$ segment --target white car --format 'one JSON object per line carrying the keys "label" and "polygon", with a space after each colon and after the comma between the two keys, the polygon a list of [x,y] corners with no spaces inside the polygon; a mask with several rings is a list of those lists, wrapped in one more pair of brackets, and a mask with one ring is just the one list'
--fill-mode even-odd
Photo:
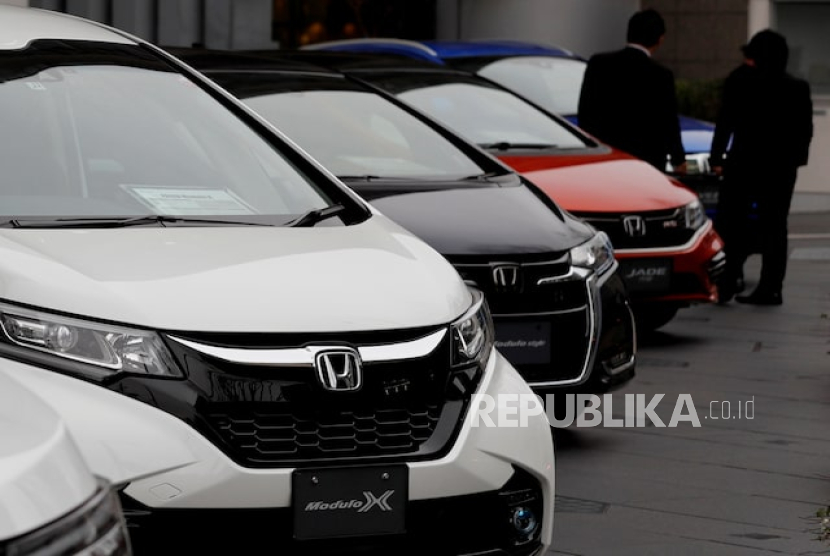
{"label": "white car", "polygon": [[131,554],[128,536],[118,498],[107,482],[93,476],[83,460],[66,427],[57,414],[42,401],[0,371],[0,556],[127,556]]}
{"label": "white car", "polygon": [[433,249],[371,207],[265,121],[213,83],[147,43],[110,28],[47,11],[0,6],[0,125],[6,131],[0,162],[0,361],[7,372],[47,401],[62,415],[95,473],[118,485],[136,553],[344,553],[541,554],[552,544],[555,454],[545,413],[530,415],[519,428],[474,426],[474,395],[533,394],[515,370],[493,347],[492,321],[485,300]]}

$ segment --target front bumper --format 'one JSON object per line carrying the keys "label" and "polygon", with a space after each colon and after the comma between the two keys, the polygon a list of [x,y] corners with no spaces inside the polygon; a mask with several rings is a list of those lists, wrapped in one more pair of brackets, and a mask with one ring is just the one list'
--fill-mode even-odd
{"label": "front bumper", "polygon": [[[618,249],[615,254],[621,265],[621,274],[627,285],[633,304],[654,303],[671,303],[681,307],[694,303],[711,303],[717,301],[717,280],[724,269],[725,261],[723,241],[714,229],[711,221],[707,221],[704,225],[686,245],[675,247],[647,249]],[[656,276],[649,282],[649,273],[661,272],[664,267],[668,276]]]}
{"label": "front bumper", "polygon": [[[598,394],[620,387],[634,376],[636,348],[635,331],[628,295],[615,265],[600,276],[588,270],[573,268],[563,277],[547,280],[546,285],[569,285],[568,292],[572,295],[580,291],[578,299],[584,299],[583,305],[574,310],[569,308],[556,312],[542,312],[493,314],[496,325],[496,345],[501,349],[506,340],[531,346],[534,341],[547,343],[550,350],[549,361],[540,362],[528,361],[528,353],[534,351],[529,347],[503,351],[534,391],[540,394],[578,390]],[[531,332],[534,326],[548,326],[548,332],[542,336],[534,336]],[[512,336],[500,336],[500,331],[507,330],[507,325],[518,331]]]}
{"label": "front bumper", "polygon": [[[188,511],[229,510],[249,511],[286,509],[291,507],[293,468],[250,468],[240,466],[186,422],[151,406],[93,384],[18,362],[4,360],[4,367],[10,375],[36,392],[62,415],[93,472],[121,486],[125,506],[149,509],[153,512]],[[517,468],[538,481],[544,508],[539,548],[545,551],[551,542],[553,526],[554,458],[550,427],[545,415],[530,416],[526,427],[517,428],[472,426],[472,412],[467,412],[451,450],[439,459],[409,462],[409,498],[414,508],[452,507],[454,498],[491,494],[505,487]],[[524,380],[498,352],[493,353],[477,393],[495,396],[506,393],[532,394]],[[203,528],[199,532],[204,541],[217,540],[234,534],[223,526],[217,529]],[[270,529],[254,530],[261,546],[273,546]],[[419,505],[430,501],[437,506]]]}
{"label": "front bumper", "polygon": [[576,392],[583,393],[600,394],[618,389],[635,376],[636,352],[636,330],[627,292],[615,266],[600,276],[592,274],[583,280],[588,293],[590,316],[587,325],[587,349],[582,352],[582,371],[576,379],[548,381],[530,379],[522,365],[515,366],[524,375],[532,389],[539,394]]}
{"label": "front bumper", "polygon": [[[263,555],[279,554],[288,556],[325,555],[384,555],[421,556],[425,554],[463,556],[527,556],[541,554],[545,547],[537,540],[516,544],[510,540],[512,536],[507,517],[510,497],[539,487],[537,481],[521,471],[517,471],[509,483],[497,491],[437,499],[412,501],[407,508],[406,533],[399,535],[343,538],[330,540],[297,540],[293,538],[293,511],[287,508],[265,509],[203,509],[193,510],[149,508],[136,502],[125,495],[123,503],[137,554],[193,553]],[[224,531],[219,538],[206,539],[203,531]]]}

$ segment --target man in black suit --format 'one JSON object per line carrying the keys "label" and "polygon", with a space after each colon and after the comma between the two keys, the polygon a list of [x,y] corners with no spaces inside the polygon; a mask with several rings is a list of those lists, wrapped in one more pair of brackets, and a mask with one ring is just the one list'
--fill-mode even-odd
{"label": "man in black suit", "polygon": [[653,60],[651,55],[663,42],[666,30],[664,20],[656,10],[648,9],[636,13],[629,19],[627,34],[628,45],[621,50],[594,55],[588,62],[581,91],[578,112],[579,126],[601,141],[631,154],[651,164],[664,172],[669,158],[676,173],[686,173],[685,155],[680,134],[674,78],[673,73]]}
{"label": "man in black suit", "polygon": [[715,172],[724,176],[718,208],[717,227],[724,240],[727,257],[726,277],[720,286],[720,302],[726,302],[735,294],[737,277],[742,276],[744,263],[749,253],[747,227],[752,203],[756,202],[759,222],[762,263],[760,281],[752,294],[735,298],[738,302],[762,305],[782,305],[782,289],[787,263],[787,221],[798,168],[807,164],[810,144],[813,134],[811,94],[809,84],[786,73],[789,50],[785,37],[773,31],[765,30],[757,33],[743,49],[746,61],[726,78],[710,156],[710,163]]}

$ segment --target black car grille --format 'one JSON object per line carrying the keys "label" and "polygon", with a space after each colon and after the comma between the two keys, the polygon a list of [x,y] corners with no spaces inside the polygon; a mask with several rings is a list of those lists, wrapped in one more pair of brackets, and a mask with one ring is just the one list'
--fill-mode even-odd
{"label": "black car grille", "polygon": [[[519,363],[514,365],[526,381],[532,384],[545,382],[573,380],[579,378],[583,371],[590,347],[589,323],[589,308],[586,306],[581,310],[548,317],[552,323],[551,348],[551,362],[547,364]],[[511,319],[498,319],[502,322],[511,322]],[[498,329],[499,321],[496,325],[498,339]]]}
{"label": "black car grille", "polygon": [[[160,407],[191,423],[238,464],[249,467],[269,467],[315,465],[334,465],[357,462],[435,459],[450,449],[483,372],[477,367],[450,369],[450,335],[446,334],[434,351],[423,357],[403,360],[362,362],[362,386],[357,391],[328,391],[322,385],[314,368],[306,366],[274,366],[233,363],[205,354],[196,347],[169,339],[168,344],[189,378],[183,382],[167,382],[168,388],[177,387],[183,391],[174,396],[167,392],[147,391],[147,381],[123,380],[119,388],[124,393]],[[217,348],[250,349],[291,349],[308,345],[337,345],[358,348],[362,345],[378,345],[363,333],[338,336],[319,337],[305,334],[304,343],[297,343],[301,336],[203,335],[182,339]],[[425,336],[425,331],[383,336],[383,344],[413,341]]]}
{"label": "black car grille", "polygon": [[[583,219],[599,230],[604,231],[609,237],[615,249],[631,249],[664,248],[682,245],[691,240],[696,230],[686,229],[685,214],[682,208],[668,210],[631,213],[610,214],[606,213],[574,213],[578,217]],[[641,228],[626,231],[625,219],[629,217],[642,220]]]}
{"label": "black car grille", "polygon": [[[452,261],[463,278],[474,284],[484,292],[496,325],[496,342],[515,340],[499,326],[523,323],[528,326],[550,326],[550,354],[548,363],[540,363],[527,360],[521,353],[507,349],[501,349],[511,363],[528,382],[543,382],[573,380],[581,375],[590,348],[589,337],[591,318],[588,297],[589,293],[584,279],[577,276],[570,276],[571,267],[568,255],[564,253],[552,261],[532,262],[502,260],[475,263],[466,260],[462,262]],[[496,269],[505,265],[518,266],[518,278],[514,287],[507,288],[497,283]]]}
{"label": "black car grille", "polygon": [[[454,263],[455,267],[463,278],[483,291],[491,311],[495,315],[502,315],[567,311],[584,305],[585,293],[584,282],[580,280],[561,280],[571,269],[569,257],[566,255],[555,261],[538,263],[505,262],[499,261],[480,263]],[[500,268],[516,267],[517,272],[516,284],[507,286],[496,284],[496,271]],[[540,285],[540,281],[547,282]]]}
{"label": "black car grille", "polygon": [[[293,408],[276,406],[270,411],[265,408],[253,410],[243,406],[210,414],[208,419],[231,446],[248,462],[261,464],[276,460],[292,459],[313,460],[347,456],[371,457],[418,452],[433,435],[441,417],[441,408],[436,404],[423,404],[418,407],[408,407],[377,409],[354,409],[332,410],[324,408]],[[457,414],[458,407],[445,406],[444,410]]]}

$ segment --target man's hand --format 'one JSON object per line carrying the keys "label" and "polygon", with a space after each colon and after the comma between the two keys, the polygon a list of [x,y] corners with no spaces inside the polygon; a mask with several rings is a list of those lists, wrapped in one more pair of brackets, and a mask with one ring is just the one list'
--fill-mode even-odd
{"label": "man's hand", "polygon": [[722,176],[723,174],[723,166],[719,165],[717,166],[712,166],[711,168],[714,174],[718,176]]}
{"label": "man's hand", "polygon": [[688,169],[688,165],[686,161],[684,161],[684,162],[678,165],[673,167],[673,172],[678,174],[683,175],[687,174]]}

